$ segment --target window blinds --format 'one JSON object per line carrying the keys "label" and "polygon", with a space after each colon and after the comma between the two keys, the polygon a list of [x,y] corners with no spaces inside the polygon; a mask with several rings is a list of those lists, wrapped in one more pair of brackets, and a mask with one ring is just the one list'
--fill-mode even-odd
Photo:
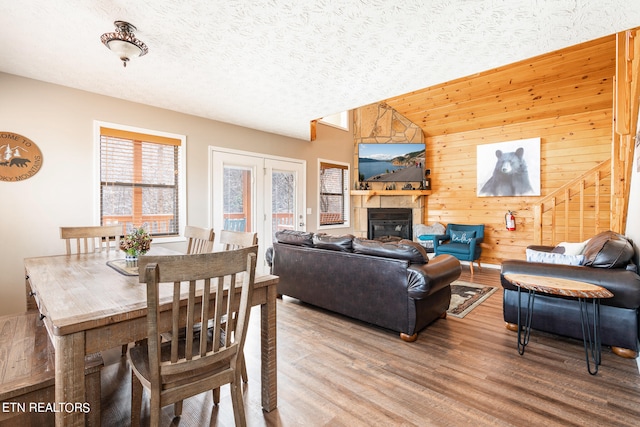
{"label": "window blinds", "polygon": [[345,212],[345,183],[348,182],[348,166],[321,162],[320,167],[320,225],[335,225],[346,223]]}
{"label": "window blinds", "polygon": [[101,127],[100,132],[100,202],[101,220],[103,225],[117,223],[126,224],[127,232],[136,227],[143,227],[154,235],[179,235],[179,183],[180,147],[181,141],[177,139]]}

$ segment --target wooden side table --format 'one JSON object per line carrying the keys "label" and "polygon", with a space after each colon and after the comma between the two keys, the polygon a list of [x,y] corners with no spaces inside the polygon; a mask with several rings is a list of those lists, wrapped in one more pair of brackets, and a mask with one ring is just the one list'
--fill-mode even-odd
{"label": "wooden side table", "polygon": [[[600,299],[613,297],[612,293],[603,287],[579,281],[552,277],[520,274],[506,274],[504,278],[518,288],[518,351],[520,355],[524,354],[525,348],[529,341],[535,296],[536,292],[552,295],[556,295],[576,298],[579,302],[582,327],[583,341],[588,372],[592,375],[597,374],[601,359],[600,316]],[[522,304],[521,293],[522,289],[528,290],[527,307],[523,326],[521,322],[521,314]],[[588,300],[591,300],[593,309],[593,334],[589,326]],[[594,370],[591,369],[591,362],[592,358],[594,363]]]}

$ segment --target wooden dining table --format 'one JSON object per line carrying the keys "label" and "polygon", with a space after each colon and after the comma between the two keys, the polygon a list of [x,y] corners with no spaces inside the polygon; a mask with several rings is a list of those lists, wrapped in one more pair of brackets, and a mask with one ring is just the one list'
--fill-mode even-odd
{"label": "wooden dining table", "polygon": [[[144,339],[147,335],[146,315],[147,311],[146,288],[137,275],[126,275],[106,264],[124,258],[124,253],[117,251],[104,251],[92,253],[28,258],[24,259],[27,308],[37,308],[40,312],[55,349],[55,418],[57,426],[81,426],[85,424],[85,413],[73,408],[85,408],[77,403],[85,403],[84,369],[85,356]],[[252,302],[252,306],[260,305],[262,409],[268,412],[276,408],[277,404],[276,304],[278,276],[256,274]],[[174,255],[179,253],[159,246],[154,246],[149,254],[158,255]],[[161,289],[160,298],[169,301],[171,297],[171,283]],[[236,287],[236,292],[240,292],[240,287]]]}

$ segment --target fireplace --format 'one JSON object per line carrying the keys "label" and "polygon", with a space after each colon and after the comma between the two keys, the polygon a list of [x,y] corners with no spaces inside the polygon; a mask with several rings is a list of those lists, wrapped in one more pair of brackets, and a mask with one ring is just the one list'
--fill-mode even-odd
{"label": "fireplace", "polygon": [[408,208],[371,208],[367,209],[368,227],[367,239],[385,241],[398,241],[402,239],[412,240],[412,209]]}

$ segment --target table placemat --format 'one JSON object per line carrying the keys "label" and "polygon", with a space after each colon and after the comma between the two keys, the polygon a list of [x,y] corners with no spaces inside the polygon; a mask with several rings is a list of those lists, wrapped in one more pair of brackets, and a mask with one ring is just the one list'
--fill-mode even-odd
{"label": "table placemat", "polygon": [[111,260],[106,262],[106,264],[120,273],[124,275],[131,276],[138,276],[139,272],[137,262],[133,263],[132,262],[128,262],[124,259],[120,259],[116,260]]}

